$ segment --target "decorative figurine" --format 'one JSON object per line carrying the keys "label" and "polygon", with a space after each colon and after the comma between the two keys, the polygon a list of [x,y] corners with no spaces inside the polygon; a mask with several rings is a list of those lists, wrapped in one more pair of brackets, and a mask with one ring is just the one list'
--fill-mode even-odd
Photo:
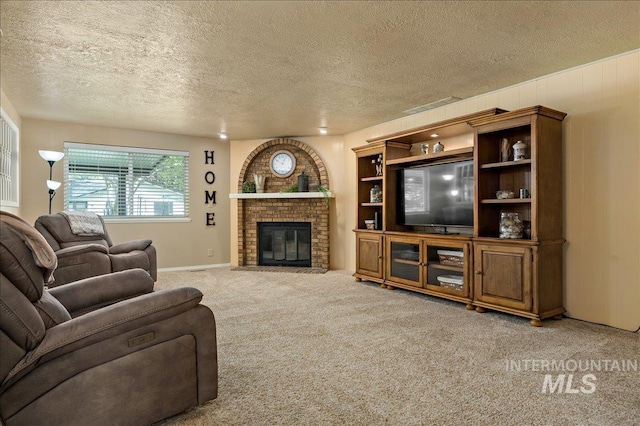
{"label": "decorative figurine", "polygon": [[375,166],[376,172],[376,176],[381,176],[383,175],[382,158],[382,154],[379,154],[376,159],[372,159],[371,161]]}
{"label": "decorative figurine", "polygon": [[503,138],[501,141],[501,161],[503,162],[510,161],[511,157],[511,147],[507,138]]}
{"label": "decorative figurine", "polygon": [[439,141],[434,145],[434,153],[440,152],[444,151],[445,146]]}

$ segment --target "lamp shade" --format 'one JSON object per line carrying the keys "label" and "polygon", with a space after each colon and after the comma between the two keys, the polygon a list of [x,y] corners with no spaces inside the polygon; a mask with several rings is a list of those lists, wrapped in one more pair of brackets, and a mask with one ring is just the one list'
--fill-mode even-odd
{"label": "lamp shade", "polygon": [[42,158],[46,161],[50,162],[54,162],[58,161],[63,158],[65,154],[62,152],[43,150],[39,150],[39,153]]}
{"label": "lamp shade", "polygon": [[56,190],[61,186],[61,182],[50,180],[48,180],[46,181],[48,189],[55,191]]}

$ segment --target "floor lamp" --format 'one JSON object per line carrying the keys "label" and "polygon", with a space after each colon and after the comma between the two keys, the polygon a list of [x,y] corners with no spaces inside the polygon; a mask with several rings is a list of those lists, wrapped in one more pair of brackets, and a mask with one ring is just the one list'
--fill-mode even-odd
{"label": "floor lamp", "polygon": [[43,150],[39,150],[39,154],[44,160],[48,162],[50,169],[49,179],[47,180],[47,184],[49,196],[49,214],[51,214],[52,202],[57,190],[62,183],[52,180],[52,170],[54,163],[60,160],[64,157],[64,153],[62,152]]}

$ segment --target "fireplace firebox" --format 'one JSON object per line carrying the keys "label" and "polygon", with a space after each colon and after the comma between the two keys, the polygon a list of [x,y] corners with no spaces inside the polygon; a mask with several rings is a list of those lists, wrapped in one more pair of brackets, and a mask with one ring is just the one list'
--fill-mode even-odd
{"label": "fireplace firebox", "polygon": [[270,266],[288,266],[311,267],[311,223],[307,222],[258,222],[258,229],[259,265]]}

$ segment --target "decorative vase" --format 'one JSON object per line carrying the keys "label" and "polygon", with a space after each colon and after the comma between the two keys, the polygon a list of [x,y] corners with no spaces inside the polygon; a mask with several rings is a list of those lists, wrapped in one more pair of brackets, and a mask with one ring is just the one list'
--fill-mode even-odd
{"label": "decorative vase", "polygon": [[434,146],[433,149],[434,153],[440,152],[444,151],[445,147],[442,143],[438,141]]}
{"label": "decorative vase", "polygon": [[304,170],[298,177],[298,192],[309,192],[309,176],[305,174]]}
{"label": "decorative vase", "polygon": [[264,187],[266,178],[265,176],[254,173],[253,175],[256,186],[256,192],[259,193],[263,193],[264,191]]}
{"label": "decorative vase", "polygon": [[370,202],[373,203],[378,203],[382,202],[382,194],[381,189],[379,185],[375,185],[371,188],[370,193]]}
{"label": "decorative vase", "polygon": [[523,223],[520,219],[518,213],[502,212],[500,219],[500,233],[498,237],[508,239],[521,239],[523,236]]}
{"label": "decorative vase", "polygon": [[527,146],[522,141],[518,141],[513,145],[514,157],[514,161],[516,161],[526,159],[526,150]]}

